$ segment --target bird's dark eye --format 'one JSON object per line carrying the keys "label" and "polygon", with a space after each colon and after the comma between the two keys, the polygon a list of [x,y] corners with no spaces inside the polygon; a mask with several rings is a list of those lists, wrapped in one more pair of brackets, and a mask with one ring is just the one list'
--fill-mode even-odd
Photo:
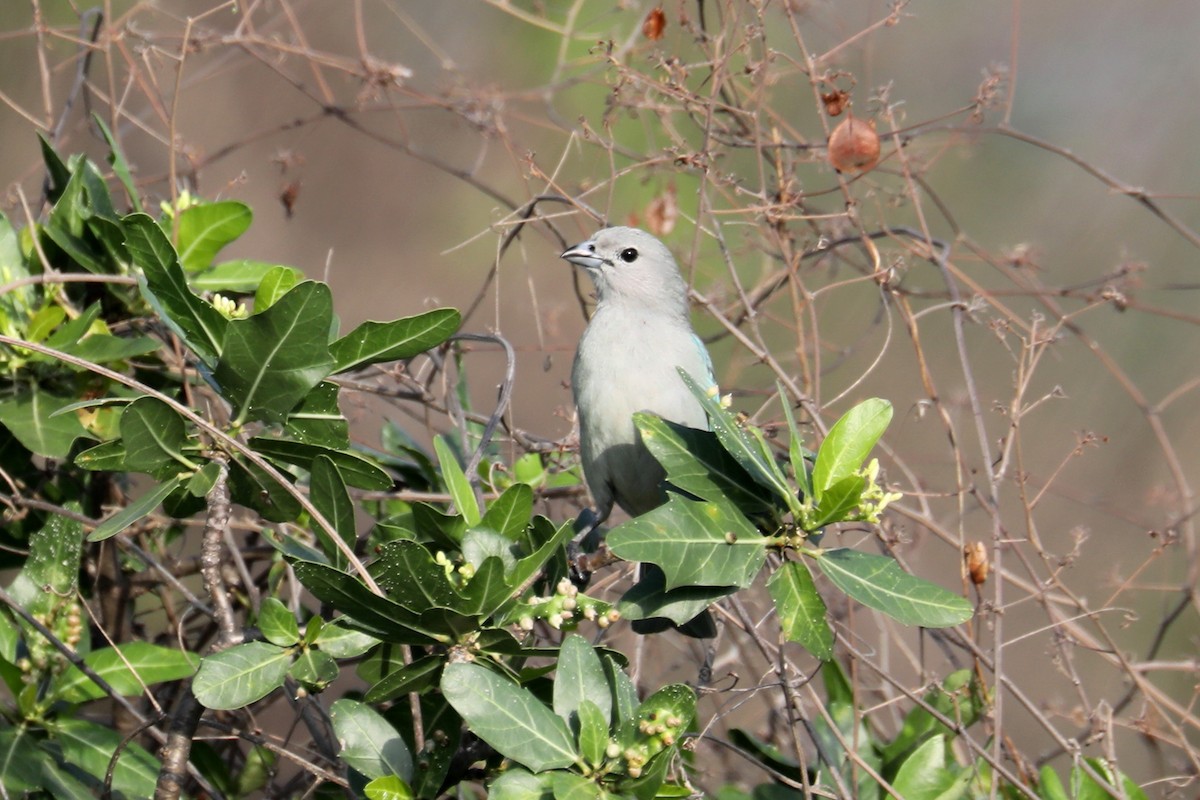
{"label": "bird's dark eye", "polygon": [[638,251],[634,248],[626,248],[620,252],[619,256],[623,262],[630,263],[636,261],[639,255]]}

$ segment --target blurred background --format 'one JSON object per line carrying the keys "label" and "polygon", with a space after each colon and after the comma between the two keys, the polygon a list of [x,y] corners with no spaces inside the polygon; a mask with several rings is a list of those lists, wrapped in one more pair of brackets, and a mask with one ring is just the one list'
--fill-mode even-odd
{"label": "blurred background", "polygon": [[[776,379],[803,408],[811,440],[857,400],[887,397],[897,410],[881,454],[888,482],[907,495],[880,531],[852,529],[837,536],[852,547],[888,547],[916,573],[971,594],[982,610],[969,634],[1004,679],[995,719],[1023,759],[1065,764],[1064,740],[1112,760],[1153,793],[1169,797],[1199,771],[1197,558],[1194,522],[1200,401],[1200,202],[1200,4],[1178,0],[955,3],[864,0],[690,1],[344,0],[107,0],[94,8],[68,0],[0,0],[0,209],[20,228],[42,213],[39,130],[63,153],[107,151],[87,121],[93,111],[113,128],[145,194],[169,201],[183,191],[250,204],[255,225],[221,256],[292,264],[331,284],[344,329],[365,319],[391,319],[442,304],[471,310],[463,330],[505,336],[517,350],[516,390],[506,424],[536,440],[561,441],[571,461],[570,359],[586,318],[590,289],[557,254],[604,223],[646,226],[671,245],[697,291],[696,321],[737,408],[764,424],[780,419]],[[945,671],[943,658],[919,636],[835,607],[855,654],[899,676],[914,690]],[[882,141],[879,165],[860,173],[834,171],[824,144],[849,114],[874,126]],[[473,402],[488,413],[505,368],[500,351],[481,346],[466,359]],[[428,433],[367,395],[351,409],[360,443],[377,443],[380,415],[397,417],[418,437]],[[980,541],[994,564],[990,581],[976,588],[963,575],[961,549]],[[695,674],[695,644],[668,640],[664,670]],[[754,686],[760,666],[734,646],[717,663]],[[865,670],[859,677],[864,700],[886,705],[894,692]],[[718,694],[704,713],[732,716]]]}

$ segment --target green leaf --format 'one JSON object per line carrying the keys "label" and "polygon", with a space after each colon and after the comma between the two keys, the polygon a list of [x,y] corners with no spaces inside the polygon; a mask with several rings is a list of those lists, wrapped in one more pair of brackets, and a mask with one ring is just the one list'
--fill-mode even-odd
{"label": "green leaf", "polygon": [[351,450],[336,449],[323,445],[278,438],[271,436],[256,436],[249,441],[249,445],[257,452],[273,460],[311,470],[315,458],[324,457],[333,462],[345,483],[357,488],[378,491],[391,489],[394,484],[392,477],[371,459]]}
{"label": "green leaf", "polygon": [[126,245],[134,262],[143,272],[142,293],[177,335],[210,367],[221,354],[222,342],[225,337],[227,321],[213,306],[192,293],[173,247],[157,223],[149,215],[138,213],[124,217]]}
{"label": "green leaf", "polygon": [[518,767],[508,769],[488,786],[488,800],[555,800],[551,783],[554,773],[549,772],[536,775]]}
{"label": "green leaf", "polygon": [[108,441],[82,451],[75,456],[75,463],[81,468],[93,471],[108,471],[115,472],[124,471],[125,455],[124,443],[119,439]]}
{"label": "green leaf", "polygon": [[[147,336],[138,336],[127,338],[95,333],[87,336],[75,344],[60,348],[64,352],[90,362],[102,364],[127,360],[155,352],[162,346],[157,340]],[[82,369],[72,366],[71,369]]]}
{"label": "green leaf", "polygon": [[288,675],[312,691],[322,691],[339,676],[338,665],[332,656],[319,650],[308,648],[301,651],[288,670]]}
{"label": "green leaf", "polygon": [[334,374],[369,365],[409,358],[424,352],[440,344],[453,335],[461,323],[461,313],[455,308],[440,308],[419,315],[388,322],[366,321],[330,346],[335,361]]}
{"label": "green leaf", "polygon": [[183,209],[178,215],[177,232],[179,247],[179,259],[182,267],[189,272],[195,272],[211,265],[216,254],[225,246],[239,237],[249,228],[253,217],[251,209],[242,202],[227,200],[214,202],[206,202]]}
{"label": "green leaf", "polygon": [[354,700],[345,699],[334,702],[330,710],[335,734],[341,746],[341,757],[349,765],[368,777],[374,779],[390,775],[396,775],[407,781],[411,780],[413,772],[412,756],[403,739],[391,724],[370,706]]}
{"label": "green leaf", "polygon": [[244,707],[261,699],[283,685],[293,658],[293,651],[264,642],[246,642],[205,657],[201,663],[193,682],[193,691],[198,701],[207,708],[218,710],[230,710]]}
{"label": "green leaf", "polygon": [[225,335],[222,354],[215,371],[215,378],[223,393],[238,409],[237,422],[253,419],[279,423],[328,374],[332,363],[327,344],[328,332],[332,323],[332,302],[328,285],[307,281],[298,285],[267,310],[247,318],[230,321]]}
{"label": "green leaf", "polygon": [[787,640],[797,642],[820,660],[829,660],[833,654],[833,635],[826,619],[826,607],[805,564],[800,561],[787,561],[773,573],[767,583],[768,590],[774,602],[782,631]]}
{"label": "green leaf", "polygon": [[348,422],[341,412],[338,403],[339,385],[328,381],[321,381],[304,399],[301,404],[290,412],[284,427],[285,433],[291,436],[292,440],[307,444],[317,445],[343,452],[349,447]]}
{"label": "green leaf", "polygon": [[374,594],[359,579],[325,564],[301,561],[292,565],[296,576],[314,596],[345,614],[378,638],[399,644],[415,644],[424,645],[449,641],[450,637],[443,632],[429,629],[422,621],[422,617],[387,598]]}
{"label": "green leaf", "polygon": [[661,569],[642,567],[642,578],[623,595],[618,605],[618,610],[623,618],[630,620],[667,619],[678,626],[685,624],[699,615],[714,602],[737,591],[737,586],[686,586],[667,591],[665,587],[665,577]]}
{"label": "green leaf", "polygon": [[[183,679],[194,675],[200,660],[195,654],[144,642],[129,642],[87,653],[83,662],[122,696],[134,696],[142,694],[146,687],[158,683]],[[72,665],[53,681],[47,693],[47,697],[75,704],[106,697],[106,693],[77,667]]]}
{"label": "green leaf", "polygon": [[445,659],[441,656],[434,655],[423,657],[390,672],[374,684],[363,697],[364,701],[370,703],[381,703],[395,699],[403,694],[411,692],[421,692],[438,682]]}
{"label": "green leaf", "polygon": [[105,122],[97,113],[93,112],[91,116],[94,124],[101,132],[109,148],[109,154],[106,159],[125,189],[131,205],[135,211],[142,211],[142,204],[132,175],[118,142]]}
{"label": "green leaf", "polygon": [[[304,273],[297,269],[268,262],[241,259],[223,262],[211,268],[190,276],[190,285],[196,290],[212,292],[253,293],[273,270],[285,270],[287,273],[277,273],[289,289],[304,279]],[[255,304],[255,310],[265,310],[271,303],[260,306]],[[282,290],[272,301],[283,295]]]}
{"label": "green leaf", "polygon": [[1071,800],[1053,767],[1048,764],[1042,767],[1039,774],[1039,782],[1040,796],[1045,800]]}
{"label": "green leaf", "polygon": [[303,280],[303,274],[290,267],[279,266],[266,272],[259,284],[255,294],[254,308],[256,313],[260,313],[271,307]]}
{"label": "green leaf", "polygon": [[[31,535],[29,541],[29,554],[9,590],[15,601],[33,613],[44,613],[57,603],[58,598],[72,596],[76,591],[82,556],[83,527],[77,520],[57,514],[48,517],[42,528]],[[66,507],[66,511],[79,513],[80,505],[72,500]]]}
{"label": "green leaf", "polygon": [[518,483],[511,486],[492,502],[481,519],[480,526],[498,533],[509,540],[516,541],[524,532],[530,523],[533,510],[533,490],[527,485]]}
{"label": "green leaf", "polygon": [[819,502],[826,490],[855,474],[862,466],[871,450],[887,427],[892,417],[892,405],[885,400],[874,398],[862,402],[852,408],[835,423],[822,443],[818,451],[812,474],[813,497]]}
{"label": "green leaf", "polygon": [[607,796],[606,792],[596,783],[580,774],[560,770],[550,773],[550,780],[555,800],[604,800]]}
{"label": "green leaf", "polygon": [[725,498],[747,515],[774,513],[776,505],[768,491],[755,481],[721,444],[715,434],[670,422],[651,414],[639,412],[633,418],[645,444],[657,461],[663,466],[672,485],[703,500],[718,501]]}
{"label": "green leaf", "polygon": [[737,508],[726,502],[695,502],[673,494],[667,503],[610,531],[606,539],[613,553],[625,560],[655,563],[666,573],[666,590],[687,586],[749,586],[766,559],[765,539]]}
{"label": "green leaf", "polygon": [[289,647],[298,643],[300,638],[299,628],[295,616],[282,602],[272,596],[263,599],[259,609],[257,624],[263,636],[268,642],[281,647]]}
{"label": "green leaf", "polygon": [[75,413],[55,414],[58,410],[75,401],[75,397],[64,398],[51,395],[35,385],[30,385],[13,396],[0,401],[0,424],[7,428],[19,442],[36,455],[57,459],[65,459],[77,438],[89,436]]}
{"label": "green leaf", "polygon": [[862,494],[867,485],[865,479],[858,475],[849,475],[826,489],[820,496],[811,521],[805,526],[815,531],[829,524],[849,519],[852,511],[860,505]]}
{"label": "green leaf", "polygon": [[536,772],[570,766],[578,760],[573,738],[565,722],[544,705],[529,691],[479,665],[470,663],[453,663],[444,668],[441,684],[442,692],[474,733],[502,754]]}
{"label": "green leaf", "polygon": [[794,478],[803,497],[812,497],[812,485],[806,462],[806,454],[801,437],[786,391],[781,382],[777,381],[776,385],[789,431],[789,459],[792,467]]}
{"label": "green leaf", "polygon": [[275,768],[278,758],[274,752],[261,745],[255,745],[249,749],[245,761],[238,775],[234,794],[239,797],[244,797],[260,790],[268,783],[275,774]]}
{"label": "green leaf", "polygon": [[138,499],[107,518],[91,532],[87,538],[89,542],[102,541],[116,535],[151,513],[183,482],[183,478],[175,478],[158,484],[146,492]]}
{"label": "green leaf", "polygon": [[116,730],[85,720],[59,717],[48,727],[54,739],[62,748],[63,760],[77,767],[100,783],[104,783],[112,755],[120,749],[121,755],[116,763],[112,778],[112,789],[119,795],[130,797],[153,797],[161,764],[152,755],[135,742],[124,742],[124,736]]}
{"label": "green leaf", "polygon": [[212,489],[221,473],[220,464],[210,461],[198,470],[188,481],[186,486],[187,490],[193,497],[200,498],[206,497]]}
{"label": "green leaf", "polygon": [[354,658],[365,654],[380,642],[376,638],[355,630],[350,629],[336,622],[332,622],[323,625],[313,644],[336,659]]}
{"label": "green leaf", "polygon": [[927,627],[946,627],[962,623],[972,616],[973,608],[966,599],[943,588],[904,572],[893,559],[845,548],[824,551],[814,560],[831,582],[849,596],[866,606],[882,612],[905,624]]}
{"label": "green leaf", "polygon": [[10,794],[31,792],[42,788],[41,765],[49,760],[46,753],[38,747],[31,728],[27,726],[13,727],[3,724],[0,728],[0,785]]}
{"label": "green leaf", "polygon": [[148,473],[161,480],[165,479],[182,470],[194,470],[198,467],[184,456],[182,450],[188,440],[184,420],[166,403],[154,397],[143,396],[128,404],[122,412],[120,419],[120,432],[125,452],[124,465],[127,470]]}
{"label": "green leaf", "polygon": [[[282,522],[294,520],[300,514],[301,508],[298,501],[284,486],[291,484],[282,484],[254,463],[237,458],[229,462],[229,485],[233,501],[256,511],[269,521]],[[284,481],[290,481],[290,476],[283,472]]]}
{"label": "green leaf", "polygon": [[411,800],[415,797],[409,785],[401,777],[394,775],[388,775],[370,781],[363,790],[368,800]]}
{"label": "green leaf", "polygon": [[[579,750],[588,764],[598,767],[606,758],[606,748],[609,741],[609,729],[610,723],[607,715],[591,699],[583,699],[577,708],[578,720],[578,734]],[[611,695],[607,691],[602,695],[607,698]]]}
{"label": "green leaf", "polygon": [[475,493],[455,455],[441,435],[434,437],[434,444],[444,479],[458,513],[462,515],[469,527],[478,525],[482,517]]}
{"label": "green leaf", "polygon": [[711,426],[722,445],[749,475],[790,506],[797,502],[794,491],[784,480],[772,457],[765,455],[754,438],[741,427],[735,417],[722,407],[716,397],[712,396],[689,375],[680,368],[680,374],[689,389],[707,412]]}
{"label": "green leaf", "polygon": [[[329,457],[322,455],[314,459],[311,466],[310,487],[311,502],[332,526],[346,547],[352,551],[357,543],[357,535],[355,523],[355,509],[338,468]],[[345,554],[324,530],[317,528],[316,534],[330,562],[339,569],[345,569],[348,562]]]}
{"label": "green leaf", "polygon": [[381,546],[378,558],[369,567],[372,576],[393,601],[417,613],[433,607],[454,608],[461,599],[447,577],[445,567],[437,563],[429,550],[422,544],[409,540],[394,540]]}
{"label": "green leaf", "polygon": [[573,729],[579,730],[578,715],[580,704],[589,699],[602,714],[606,722],[604,730],[607,734],[607,722],[611,716],[611,694],[603,665],[594,648],[582,636],[571,634],[564,639],[559,652],[553,691],[553,707],[556,714],[570,724]]}
{"label": "green leaf", "polygon": [[929,739],[908,757],[900,767],[891,783],[896,795],[907,800],[956,800],[966,795],[973,776],[971,770],[961,770],[957,776],[946,768],[946,740],[941,734]]}

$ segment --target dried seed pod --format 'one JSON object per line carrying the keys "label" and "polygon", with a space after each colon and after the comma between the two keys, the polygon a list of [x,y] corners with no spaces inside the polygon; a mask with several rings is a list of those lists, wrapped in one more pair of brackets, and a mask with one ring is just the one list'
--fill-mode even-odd
{"label": "dried seed pod", "polygon": [[651,10],[643,21],[642,32],[647,39],[654,41],[661,39],[666,25],[666,16],[661,6]]}
{"label": "dried seed pod", "polygon": [[828,155],[831,165],[840,172],[864,172],[874,167],[879,162],[881,143],[873,121],[859,119],[851,113],[834,130],[830,137],[828,145]]}
{"label": "dried seed pod", "polygon": [[990,569],[988,553],[983,543],[978,541],[967,544],[964,548],[964,556],[969,574],[973,583],[978,586],[986,582]]}

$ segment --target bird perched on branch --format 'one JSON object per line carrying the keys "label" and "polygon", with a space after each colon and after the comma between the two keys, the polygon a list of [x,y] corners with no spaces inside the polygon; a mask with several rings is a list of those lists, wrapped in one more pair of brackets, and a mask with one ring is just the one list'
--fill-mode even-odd
{"label": "bird perched on branch", "polygon": [[669,249],[653,235],[634,227],[609,227],[565,251],[560,257],[586,270],[596,288],[597,304],[579,344],[572,370],[572,387],[580,424],[582,469],[596,506],[593,530],[610,515],[614,502],[632,516],[641,515],[667,500],[662,487],[665,471],[645,447],[631,417],[635,412],[646,411],[688,427],[708,430],[707,415],[677,372],[680,367],[703,387],[715,385],[710,357],[689,322],[688,288]]}

